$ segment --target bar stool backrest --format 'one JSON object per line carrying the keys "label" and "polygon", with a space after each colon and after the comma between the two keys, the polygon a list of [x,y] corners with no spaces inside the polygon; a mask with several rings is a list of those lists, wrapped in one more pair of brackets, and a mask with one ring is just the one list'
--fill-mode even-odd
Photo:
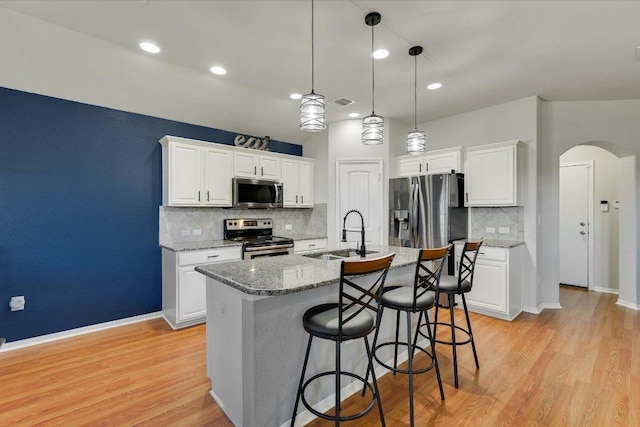
{"label": "bar stool backrest", "polygon": [[[393,253],[385,256],[371,259],[352,261],[342,261],[341,265],[339,319],[339,340],[342,340],[342,331],[344,324],[352,319],[364,310],[368,309],[376,313],[378,309],[377,303],[378,297],[378,291],[384,284],[390,266],[396,253]],[[356,283],[349,279],[350,277],[376,273],[380,273],[377,279],[365,289],[362,285]]]}
{"label": "bar stool backrest", "polygon": [[452,247],[451,244],[445,247],[421,249],[419,253],[414,282],[413,304],[412,308],[415,313],[416,310],[416,303],[427,291],[436,291],[445,261]]}
{"label": "bar stool backrest", "polygon": [[469,241],[465,242],[461,255],[458,270],[458,293],[461,293],[461,286],[464,281],[468,281],[472,287],[473,283],[473,279],[476,259],[483,241]]}

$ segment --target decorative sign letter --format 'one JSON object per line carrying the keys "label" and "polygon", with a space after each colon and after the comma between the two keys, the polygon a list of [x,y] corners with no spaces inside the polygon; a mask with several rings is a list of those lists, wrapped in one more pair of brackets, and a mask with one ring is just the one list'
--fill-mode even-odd
{"label": "decorative sign letter", "polygon": [[265,151],[271,151],[267,148],[270,141],[270,137],[266,136],[262,139],[251,137],[247,140],[244,135],[237,135],[234,140],[234,145],[240,147],[248,148]]}

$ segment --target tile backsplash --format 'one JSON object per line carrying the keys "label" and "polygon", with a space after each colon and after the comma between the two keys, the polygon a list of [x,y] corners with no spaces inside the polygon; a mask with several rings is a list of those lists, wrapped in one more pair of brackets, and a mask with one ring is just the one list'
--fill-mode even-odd
{"label": "tile backsplash", "polygon": [[482,208],[470,208],[470,238],[480,238],[502,240],[524,240],[524,207],[484,207]]}
{"label": "tile backsplash", "polygon": [[[227,218],[260,218],[265,217],[273,219],[274,227],[273,234],[278,235],[305,234],[310,235],[325,236],[327,232],[327,203],[315,205],[313,209],[238,209],[204,208],[170,207],[160,206],[159,211],[159,244],[167,244],[185,242],[216,240],[223,240],[223,220]],[[284,227],[289,224],[293,227],[289,231]]]}

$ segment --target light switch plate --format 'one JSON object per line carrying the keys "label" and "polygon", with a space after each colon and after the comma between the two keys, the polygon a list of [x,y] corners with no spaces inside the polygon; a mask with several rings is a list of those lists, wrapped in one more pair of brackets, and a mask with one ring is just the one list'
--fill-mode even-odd
{"label": "light switch plate", "polygon": [[182,237],[191,236],[191,230],[181,230],[180,234],[181,234]]}
{"label": "light switch plate", "polygon": [[292,228],[292,224],[286,224],[285,227],[286,230],[291,230]]}
{"label": "light switch plate", "polygon": [[202,230],[200,229],[194,229],[191,231],[192,235],[197,236],[201,235],[202,234]]}
{"label": "light switch plate", "polygon": [[495,233],[496,231],[495,227],[486,227],[485,231],[487,232],[485,233]]}
{"label": "light switch plate", "polygon": [[510,230],[510,228],[508,227],[499,227],[499,233],[502,234],[509,234]]}

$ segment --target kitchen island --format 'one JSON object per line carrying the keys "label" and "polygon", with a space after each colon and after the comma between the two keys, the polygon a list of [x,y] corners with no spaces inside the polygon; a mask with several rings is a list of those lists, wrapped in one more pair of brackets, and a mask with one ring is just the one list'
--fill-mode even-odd
{"label": "kitchen island", "polygon": [[[207,374],[212,383],[211,394],[235,426],[288,426],[292,411],[308,337],[302,326],[302,315],[308,308],[326,302],[337,301],[341,260],[325,260],[299,255],[287,255],[196,267],[197,271],[207,276]],[[387,283],[412,285],[418,249],[371,245],[368,249],[376,252],[366,256],[373,258],[396,252],[395,257],[387,278]],[[308,374],[334,369],[334,344],[324,340],[314,340],[314,347],[309,361]],[[364,374],[366,370],[366,353],[361,339],[345,344],[342,352],[343,368]],[[316,387],[309,387],[306,395],[309,402],[323,412],[333,407],[333,380],[328,377]],[[394,337],[393,316],[386,316],[380,330],[380,340],[390,340]],[[361,387],[354,383],[345,382],[342,395],[343,399]],[[297,418],[297,425],[303,425],[313,417],[307,412],[301,412]],[[385,374],[386,369],[376,366],[377,375]],[[391,353],[383,355],[383,360],[393,358]],[[357,279],[365,283],[369,278],[365,276]]]}

